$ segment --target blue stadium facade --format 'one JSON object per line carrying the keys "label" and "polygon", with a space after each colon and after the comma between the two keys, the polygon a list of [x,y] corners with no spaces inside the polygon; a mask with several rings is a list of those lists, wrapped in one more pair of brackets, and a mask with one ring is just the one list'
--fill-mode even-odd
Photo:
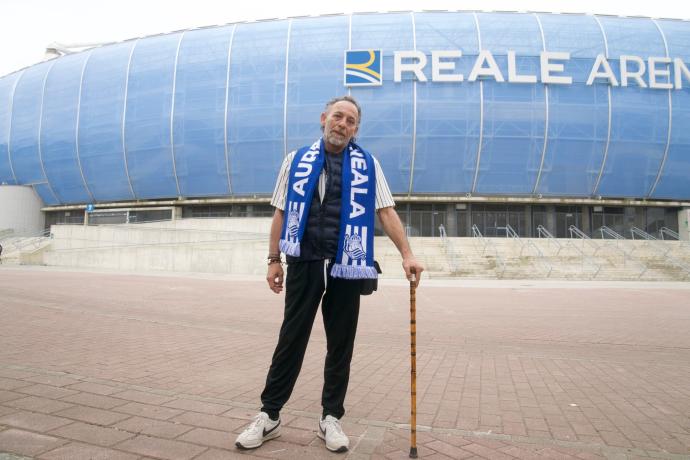
{"label": "blue stadium facade", "polygon": [[[554,207],[540,208],[539,200],[555,199],[573,205],[564,214],[588,214],[573,223],[593,229],[596,219],[586,200],[630,200],[638,211],[610,211],[639,222],[643,200],[682,202],[690,196],[690,22],[602,16],[523,13],[424,12],[340,15],[233,24],[128,40],[47,61],[0,78],[0,183],[32,185],[47,206],[199,199],[258,200],[271,194],[277,169],[286,153],[319,137],[318,118],[327,99],[350,92],[364,107],[359,142],[378,157],[393,191],[402,201],[428,199],[425,205],[405,205],[407,223],[415,210],[432,215],[431,229],[453,217],[454,234],[464,234],[474,220],[472,203],[485,220],[489,202],[520,198],[523,208],[495,212],[516,213],[521,233],[533,234],[534,212],[557,213]],[[345,86],[345,50],[380,50],[380,85]],[[570,78],[569,83],[544,83],[549,76]],[[434,62],[433,52],[455,52]],[[413,52],[422,53],[428,65],[422,66]],[[549,61],[544,61],[543,52],[553,53]]]}

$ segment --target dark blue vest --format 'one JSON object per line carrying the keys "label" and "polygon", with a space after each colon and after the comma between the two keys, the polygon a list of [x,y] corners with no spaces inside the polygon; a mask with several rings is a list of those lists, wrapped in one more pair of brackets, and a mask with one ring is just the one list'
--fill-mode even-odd
{"label": "dark blue vest", "polygon": [[323,203],[320,199],[320,195],[317,187],[312,200],[307,223],[301,243],[299,257],[287,257],[287,263],[328,259],[334,260],[337,253],[340,228],[340,220],[342,196],[341,188],[343,155],[326,153],[324,168],[327,173],[326,189]]}

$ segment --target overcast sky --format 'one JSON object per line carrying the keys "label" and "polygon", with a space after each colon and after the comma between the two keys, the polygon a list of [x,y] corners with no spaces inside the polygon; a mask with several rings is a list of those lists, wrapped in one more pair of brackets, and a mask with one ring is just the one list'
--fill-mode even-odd
{"label": "overcast sky", "polygon": [[66,44],[102,43],[188,28],[241,21],[294,16],[375,11],[417,11],[433,9],[454,10],[571,12],[690,19],[690,3],[685,0],[610,1],[600,0],[475,0],[452,1],[444,0],[353,0],[346,2],[303,0],[268,1],[260,0],[122,0],[113,1],[79,0],[0,0],[0,76],[43,60],[46,46],[54,42]]}

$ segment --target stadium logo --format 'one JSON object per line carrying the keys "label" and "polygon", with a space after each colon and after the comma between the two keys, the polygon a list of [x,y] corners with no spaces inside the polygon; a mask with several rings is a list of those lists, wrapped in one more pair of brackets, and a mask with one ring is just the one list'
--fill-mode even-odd
{"label": "stadium logo", "polygon": [[345,86],[378,86],[382,85],[382,59],[381,50],[351,50],[345,52],[345,74],[344,78]]}

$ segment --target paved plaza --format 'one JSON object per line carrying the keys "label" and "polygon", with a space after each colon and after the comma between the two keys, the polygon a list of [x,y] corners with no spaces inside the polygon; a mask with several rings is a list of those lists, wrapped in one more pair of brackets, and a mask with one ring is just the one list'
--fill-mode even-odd
{"label": "paved plaza", "polygon": [[[363,300],[343,426],[352,443],[348,454],[330,454],[316,435],[326,341],[321,321],[317,319],[296,390],[282,413],[283,435],[250,452],[235,451],[234,439],[255,413],[281,321],[283,296],[271,293],[262,279],[195,275],[157,275],[0,266],[0,458],[81,459],[204,459],[261,458],[294,459],[403,459],[409,455],[409,292],[406,282],[384,281],[376,294]],[[426,459],[562,459],[690,458],[690,283],[660,284],[516,281],[423,281],[417,292],[419,455]]]}

